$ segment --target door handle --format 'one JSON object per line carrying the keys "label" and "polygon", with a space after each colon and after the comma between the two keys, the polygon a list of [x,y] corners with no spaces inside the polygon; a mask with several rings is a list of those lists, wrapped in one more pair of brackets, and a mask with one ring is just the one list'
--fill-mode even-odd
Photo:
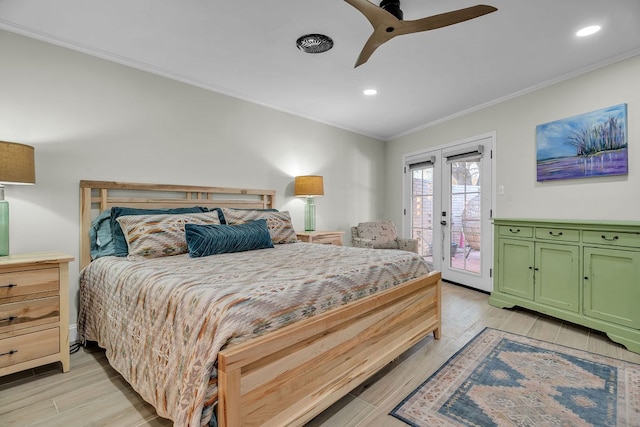
{"label": "door handle", "polygon": [[441,220],[443,221],[440,221],[440,225],[445,226],[447,225],[447,222],[445,220]]}

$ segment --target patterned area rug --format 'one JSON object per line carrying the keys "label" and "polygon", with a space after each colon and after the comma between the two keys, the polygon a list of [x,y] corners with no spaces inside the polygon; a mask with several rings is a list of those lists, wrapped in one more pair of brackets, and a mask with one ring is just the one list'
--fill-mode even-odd
{"label": "patterned area rug", "polygon": [[447,426],[595,426],[640,426],[640,365],[590,353],[493,329],[486,328],[469,342],[435,373],[400,403],[390,414],[412,426],[422,427]]}

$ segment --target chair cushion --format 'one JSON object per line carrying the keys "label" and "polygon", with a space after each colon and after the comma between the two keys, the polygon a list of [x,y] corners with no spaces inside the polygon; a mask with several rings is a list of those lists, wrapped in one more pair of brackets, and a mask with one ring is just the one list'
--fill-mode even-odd
{"label": "chair cushion", "polygon": [[398,249],[397,236],[397,232],[394,224],[390,221],[380,221],[378,222],[369,222],[359,223],[357,227],[358,237],[371,240],[373,241],[373,247],[376,249]]}

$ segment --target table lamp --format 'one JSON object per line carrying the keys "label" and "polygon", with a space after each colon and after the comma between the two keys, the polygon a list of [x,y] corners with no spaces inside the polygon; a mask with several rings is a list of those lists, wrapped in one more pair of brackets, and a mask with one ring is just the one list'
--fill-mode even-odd
{"label": "table lamp", "polygon": [[5,256],[9,255],[9,204],[4,198],[4,184],[35,184],[34,148],[30,146],[17,143],[0,141],[0,256]]}
{"label": "table lamp", "polygon": [[323,182],[323,177],[315,175],[308,175],[306,176],[299,176],[295,177],[294,191],[294,195],[300,197],[306,197],[305,214],[305,231],[315,231],[316,227],[316,221],[314,197],[324,195]]}

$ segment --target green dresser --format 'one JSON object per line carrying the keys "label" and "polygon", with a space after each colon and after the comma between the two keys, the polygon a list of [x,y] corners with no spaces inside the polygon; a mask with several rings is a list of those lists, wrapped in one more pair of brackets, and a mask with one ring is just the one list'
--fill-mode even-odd
{"label": "green dresser", "polygon": [[604,332],[614,341],[620,343],[633,352],[640,353],[640,222],[578,221],[517,219],[494,219],[495,244],[494,273],[494,289],[489,299],[490,304],[500,308],[519,306]]}

